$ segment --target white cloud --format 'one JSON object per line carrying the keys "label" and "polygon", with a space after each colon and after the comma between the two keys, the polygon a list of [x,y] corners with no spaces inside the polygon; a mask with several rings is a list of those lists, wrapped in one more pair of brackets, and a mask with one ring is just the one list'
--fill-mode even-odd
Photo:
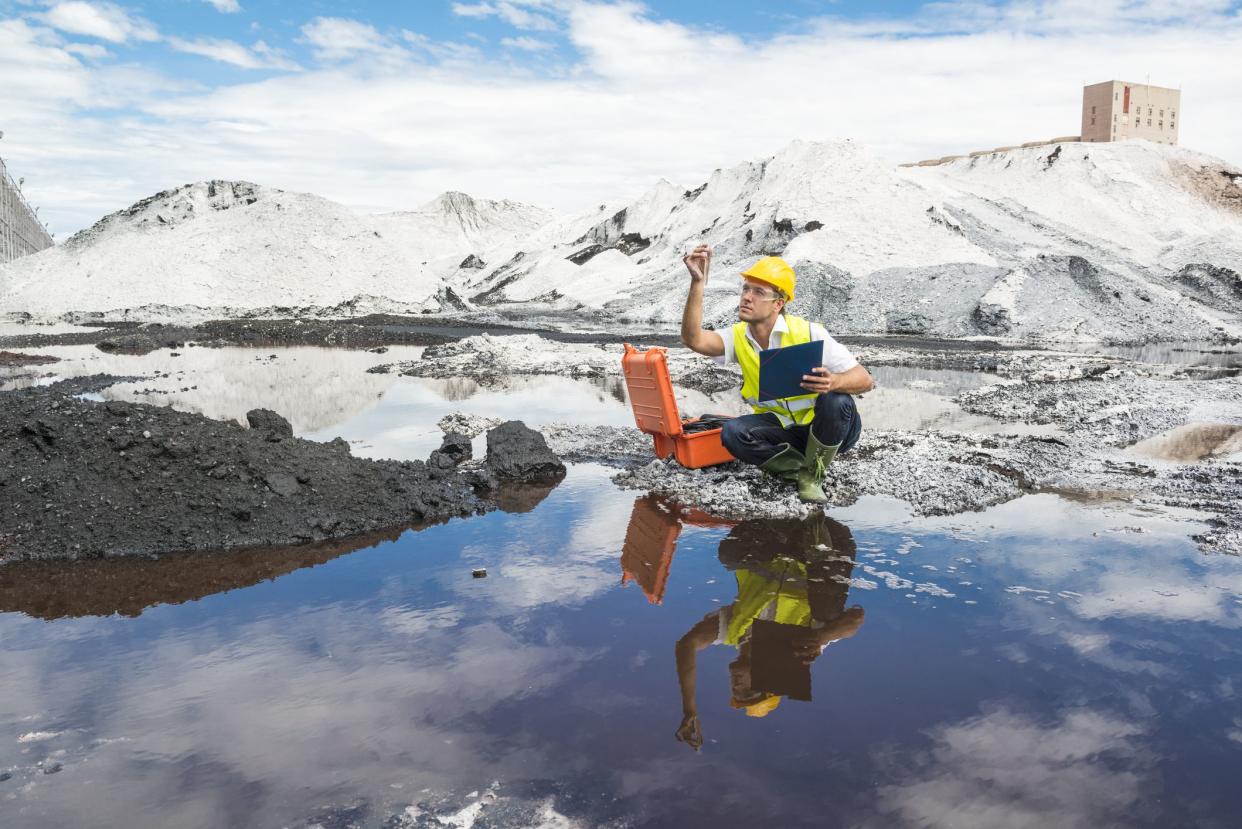
{"label": "white cloud", "polygon": [[300,67],[280,51],[272,48],[262,41],[258,41],[250,48],[236,42],[225,39],[207,38],[188,40],[176,37],[170,37],[167,42],[171,48],[181,52],[203,56],[214,60],[247,69],[271,69],[296,70]]}
{"label": "white cloud", "polygon": [[314,49],[315,57],[322,61],[336,61],[370,57],[391,52],[393,45],[389,38],[383,35],[372,25],[351,19],[330,17],[316,17],[301,28],[305,39]]}
{"label": "white cloud", "polygon": [[[1077,132],[1081,83],[1120,77],[1184,86],[1182,144],[1235,161],[1242,160],[1242,135],[1233,129],[1235,89],[1226,67],[1242,49],[1242,19],[1195,4],[1189,17],[1154,24],[1130,16],[1131,5],[1106,5],[1112,16],[1101,23],[1096,10],[1071,14],[1067,5],[1012,5],[985,19],[983,6],[944,6],[922,18],[878,22],[802,21],[794,33],[744,37],[657,19],[637,4],[565,3],[515,6],[553,20],[575,49],[537,73],[516,63],[513,50],[494,58],[470,46],[337,17],[316,17],[301,32],[321,66],[290,76],[138,98],[141,117],[129,117],[109,145],[109,174],[84,177],[72,160],[104,153],[80,122],[81,99],[35,95],[23,114],[32,135],[61,134],[69,141],[41,164],[67,201],[43,204],[63,233],[89,223],[101,203],[115,209],[172,184],[202,178],[239,177],[379,209],[406,209],[450,188],[568,209],[640,193],[662,177],[693,187],[718,167],[773,153],[792,139],[852,138],[895,163]],[[55,70],[45,66],[40,84],[97,86],[75,56],[30,25],[23,36],[57,61]],[[459,4],[459,14],[499,17],[500,3]],[[118,97],[127,87],[115,72],[108,79]],[[1044,31],[1055,13],[1072,22]],[[224,129],[221,124],[246,124],[247,130]]]}
{"label": "white cloud", "polygon": [[454,3],[452,7],[453,13],[459,16],[476,18],[491,17],[498,17],[516,28],[532,30],[553,31],[559,27],[551,17],[538,12],[531,11],[531,7],[542,7],[549,4],[538,2],[480,2],[478,3]]}
{"label": "white cloud", "polygon": [[241,7],[238,0],[204,0],[216,9],[218,12],[228,14],[241,12]]}
{"label": "white cloud", "polygon": [[64,32],[97,38],[120,44],[131,40],[146,41],[156,41],[160,38],[154,26],[144,19],[128,12],[119,6],[106,2],[92,3],[81,0],[53,4],[42,17],[50,25]]}
{"label": "white cloud", "polygon": [[506,37],[501,40],[501,45],[506,47],[529,52],[538,52],[547,51],[555,48],[554,44],[548,41],[530,37],[522,36],[518,37]]}
{"label": "white cloud", "polygon": [[77,43],[70,43],[64,47],[65,51],[88,59],[99,60],[110,57],[112,53],[106,48],[99,44]]}

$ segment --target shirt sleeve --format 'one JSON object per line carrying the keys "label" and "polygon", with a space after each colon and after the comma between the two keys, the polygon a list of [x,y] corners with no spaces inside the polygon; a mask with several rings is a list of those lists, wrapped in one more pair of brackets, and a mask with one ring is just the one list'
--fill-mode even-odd
{"label": "shirt sleeve", "polygon": [[736,363],[736,356],[734,352],[733,336],[731,327],[721,331],[714,331],[720,335],[724,346],[724,355],[711,358],[718,364],[723,365],[728,365]]}
{"label": "shirt sleeve", "polygon": [[811,335],[812,341],[824,341],[823,358],[823,366],[833,373],[843,373],[858,365],[858,361],[848,349],[829,335],[824,327],[817,323],[811,323]]}

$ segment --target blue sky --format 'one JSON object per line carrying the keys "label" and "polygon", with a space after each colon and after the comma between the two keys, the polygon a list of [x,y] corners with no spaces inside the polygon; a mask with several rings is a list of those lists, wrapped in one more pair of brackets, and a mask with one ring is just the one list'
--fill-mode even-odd
{"label": "blue sky", "polygon": [[288,189],[314,192],[364,210],[411,208],[450,188],[571,210],[639,193],[663,177],[693,187],[718,167],[772,154],[791,140],[855,140],[893,163],[1077,132],[1081,84],[1120,77],[1183,88],[1182,145],[1242,161],[1242,135],[1234,126],[1242,47],[1242,3],[1231,0],[1032,0],[884,4],[826,0],[645,2],[630,0],[484,0],[338,4],[234,0],[0,0],[0,153],[27,182],[26,191],[61,236],[157,190],[203,178],[242,178]]}

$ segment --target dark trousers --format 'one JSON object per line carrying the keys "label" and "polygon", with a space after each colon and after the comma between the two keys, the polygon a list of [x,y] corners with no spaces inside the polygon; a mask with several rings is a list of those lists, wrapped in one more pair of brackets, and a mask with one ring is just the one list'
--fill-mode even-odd
{"label": "dark trousers", "polygon": [[787,443],[799,452],[805,452],[809,433],[813,431],[817,440],[824,445],[841,444],[837,454],[843,454],[856,443],[861,432],[861,421],[852,395],[836,392],[818,395],[815,404],[815,415],[810,425],[782,426],[779,418],[773,413],[751,414],[726,421],[722,431],[722,443],[734,456],[746,463],[761,465],[780,452]]}

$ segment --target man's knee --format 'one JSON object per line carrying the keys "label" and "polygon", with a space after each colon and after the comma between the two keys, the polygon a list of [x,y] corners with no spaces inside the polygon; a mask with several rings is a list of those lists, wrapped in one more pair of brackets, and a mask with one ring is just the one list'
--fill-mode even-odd
{"label": "man's knee", "polygon": [[740,418],[735,418],[726,421],[722,426],[721,441],[725,448],[736,454],[735,450],[742,445],[747,434],[747,428]]}
{"label": "man's knee", "polygon": [[838,392],[828,392],[818,396],[816,403],[816,418],[826,418],[834,422],[842,423],[847,421],[855,414],[855,402],[851,395]]}

